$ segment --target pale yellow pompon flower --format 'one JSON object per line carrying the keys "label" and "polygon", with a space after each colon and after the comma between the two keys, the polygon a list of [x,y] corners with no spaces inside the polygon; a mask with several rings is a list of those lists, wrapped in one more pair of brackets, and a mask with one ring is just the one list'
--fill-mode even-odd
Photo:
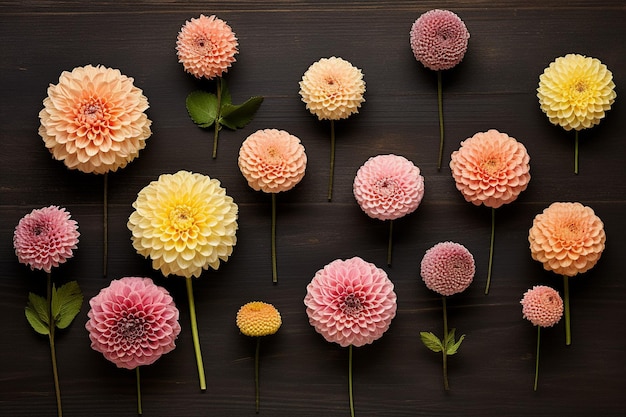
{"label": "pale yellow pompon flower", "polygon": [[259,301],[253,301],[242,306],[239,310],[236,317],[236,323],[242,334],[248,336],[257,337],[271,335],[277,332],[282,323],[281,316],[279,312],[273,305]]}
{"label": "pale yellow pompon flower", "polygon": [[615,87],[611,71],[598,59],[576,54],[569,54],[563,57],[559,57],[546,68],[540,78],[537,96],[542,110],[553,124],[559,125],[568,131],[573,129],[577,131],[595,126],[604,118],[605,112],[609,110],[616,97]]}
{"label": "pale yellow pompon flower", "polygon": [[136,210],[130,215],[127,225],[132,233],[132,244],[139,254],[151,258],[153,268],[160,271],[166,276],[172,274],[188,278],[201,276],[202,271],[210,267],[217,270],[221,261],[227,261],[236,242],[238,207],[217,180],[201,174],[184,171],[180,171],[174,174],[164,174],[141,190],[132,206]]}
{"label": "pale yellow pompon flower", "polygon": [[353,114],[358,113],[358,109],[364,101],[365,84],[362,71],[344,59],[333,57],[323,58],[311,65],[305,73],[299,84],[302,101],[306,104],[306,108],[320,120],[337,120],[346,118]]}

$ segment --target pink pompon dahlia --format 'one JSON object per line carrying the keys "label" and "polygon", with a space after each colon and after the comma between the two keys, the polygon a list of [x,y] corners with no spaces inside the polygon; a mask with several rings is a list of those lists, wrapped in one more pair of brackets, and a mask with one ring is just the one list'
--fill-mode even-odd
{"label": "pink pompon dahlia", "polygon": [[276,193],[290,190],[302,180],[305,174],[307,159],[304,148],[299,139],[283,130],[271,129],[257,130],[243,142],[240,149],[238,160],[239,167],[249,186],[256,191],[260,190],[267,193]]}
{"label": "pink pompon dahlia", "polygon": [[88,320],[85,326],[91,341],[91,347],[120,368],[133,369],[139,366],[152,364],[163,355],[176,348],[175,341],[181,330],[178,320],[179,312],[167,290],[154,284],[150,278],[126,277],[111,282],[109,287],[103,289],[89,301],[91,308],[88,314]]}
{"label": "pink pompon dahlia", "polygon": [[534,218],[532,226],[529,231],[529,241],[532,258],[542,263],[545,270],[552,271],[559,275],[572,276],[588,271],[598,262],[605,247],[606,236],[603,223],[591,208],[576,202],[555,202]]}
{"label": "pink pompon dahlia", "polygon": [[122,168],[138,156],[139,151],[145,148],[145,142],[151,135],[151,122],[145,113],[149,106],[147,98],[143,95],[142,90],[133,85],[133,79],[122,74],[119,70],[100,66],[88,66],[74,68],[71,72],[64,71],[60,76],[58,84],[49,86],[47,91],[48,95],[43,101],[44,107],[39,114],[40,121],[39,134],[55,159],[63,161],[68,168],[88,173],[102,174]]}
{"label": "pink pompon dahlia", "polygon": [[461,147],[451,155],[450,167],[458,190],[463,194],[465,200],[475,205],[484,205],[491,208],[496,208],[514,201],[528,186],[530,179],[530,158],[524,145],[513,138],[492,128],[486,132],[480,132],[461,142]]}
{"label": "pink pompon dahlia", "polygon": [[70,214],[66,209],[55,206],[51,206],[34,210],[20,220],[14,231],[13,243],[19,262],[29,266],[31,270],[38,269],[50,273],[52,268],[58,266],[73,257],[73,250],[77,249],[79,235],[77,222],[71,218]]}
{"label": "pink pompon dahlia", "polygon": [[461,62],[466,52],[470,35],[463,21],[453,11],[434,9],[423,14],[413,23],[410,33],[410,42],[415,58],[428,68],[435,71],[451,69]]}
{"label": "pink pompon dahlia", "polygon": [[521,300],[523,317],[533,323],[533,325],[544,327],[551,327],[560,321],[564,310],[563,301],[558,292],[552,288],[547,286],[535,286],[526,292]]}
{"label": "pink pompon dahlia", "polygon": [[474,258],[467,248],[460,244],[448,241],[439,243],[427,250],[421,262],[421,275],[424,282],[428,288],[444,296],[449,296],[463,291],[472,283],[475,272],[475,267]]}
{"label": "pink pompon dahlia", "polygon": [[388,329],[397,309],[396,298],[393,284],[384,271],[358,257],[345,260],[335,260],[317,272],[308,286],[304,302],[310,323],[327,341],[337,343],[343,347],[352,345],[357,347],[371,343],[381,337]]}
{"label": "pink pompon dahlia", "polygon": [[214,15],[207,17],[201,14],[199,18],[193,18],[185,23],[178,34],[176,48],[179,61],[187,72],[198,78],[212,79],[216,77],[221,77],[236,60],[235,56],[238,52],[238,42],[232,29],[227,23]]}
{"label": "pink pompon dahlia", "polygon": [[358,170],[353,184],[353,193],[361,209],[370,217],[382,220],[392,220],[402,217],[415,211],[422,200],[424,193],[424,179],[420,173],[420,169],[407,159],[401,156],[390,154],[372,157]]}

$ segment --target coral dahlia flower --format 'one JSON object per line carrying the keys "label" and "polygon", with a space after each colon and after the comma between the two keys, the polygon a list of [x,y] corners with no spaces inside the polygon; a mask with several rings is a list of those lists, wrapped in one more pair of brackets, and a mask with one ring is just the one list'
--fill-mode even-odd
{"label": "coral dahlia flower", "polygon": [[542,263],[545,270],[552,271],[559,275],[574,276],[587,271],[597,264],[605,247],[606,238],[603,223],[590,207],[585,206],[577,202],[555,202],[534,218],[532,226],[529,231],[529,241],[532,258]]}
{"label": "coral dahlia flower", "polygon": [[281,316],[279,312],[273,305],[259,301],[253,301],[242,306],[239,310],[236,316],[236,323],[242,334],[254,337],[267,336],[276,333],[282,324]]}
{"label": "coral dahlia flower", "polygon": [[163,355],[171,351],[176,347],[175,342],[181,330],[178,320],[179,312],[167,290],[154,284],[150,278],[127,277],[111,281],[109,287],[103,289],[89,301],[91,308],[88,314],[88,320],[85,326],[91,341],[91,347],[120,368],[133,369],[139,366],[152,364]]}
{"label": "coral dahlia flower", "polygon": [[15,253],[20,263],[27,265],[33,270],[38,269],[50,273],[52,268],[64,263],[73,256],[73,250],[77,249],[79,235],[77,222],[71,218],[70,214],[66,209],[55,206],[50,206],[34,210],[21,219],[15,229],[13,239]]}
{"label": "coral dahlia flower", "polygon": [[212,79],[216,77],[221,77],[236,60],[235,56],[238,52],[238,43],[234,33],[228,24],[214,15],[208,17],[201,14],[198,18],[193,18],[185,23],[178,34],[176,46],[179,62],[183,64],[185,71],[198,78]]}
{"label": "coral dahlia flower", "polygon": [[337,120],[346,118],[357,112],[364,100],[365,84],[362,71],[344,59],[333,56],[329,58],[323,58],[311,65],[304,74],[299,84],[302,101],[306,104],[306,108],[320,120]]}
{"label": "coral dahlia flower", "polygon": [[551,327],[560,321],[564,310],[563,305],[563,301],[557,291],[550,287],[540,285],[532,288],[525,293],[521,301],[523,317],[528,320],[534,325],[544,327]]}
{"label": "coral dahlia flower", "polygon": [[396,297],[393,284],[384,271],[358,257],[345,260],[335,260],[317,272],[308,286],[304,302],[310,323],[327,341],[337,343],[342,347],[353,346],[357,347],[369,344],[378,339],[387,331],[396,313]]}
{"label": "coral dahlia flower", "polygon": [[119,70],[100,66],[88,66],[74,68],[71,72],[64,71],[60,76],[58,84],[48,86],[48,96],[43,100],[44,107],[39,114],[40,121],[39,134],[55,159],[63,161],[68,168],[88,173],[102,174],[122,168],[138,156],[139,151],[145,147],[145,141],[151,134],[151,122],[145,113],[149,106],[147,98],[143,95],[142,90],[133,85],[133,79],[122,74]]}
{"label": "coral dahlia flower", "polygon": [[484,205],[493,209],[512,202],[527,188],[530,178],[530,158],[523,144],[504,133],[492,129],[486,132],[480,132],[461,142],[461,148],[451,154],[450,167],[458,190],[463,194],[465,200],[475,205]]}
{"label": "coral dahlia flower", "polygon": [[473,280],[475,272],[475,267],[474,258],[467,248],[460,244],[448,241],[439,243],[427,250],[421,262],[421,277],[428,288],[444,296],[450,296],[463,291],[469,287]]}
{"label": "coral dahlia flower", "polygon": [[132,233],[132,244],[139,254],[151,258],[153,268],[159,270],[166,276],[173,274],[188,278],[197,277],[209,267],[217,270],[221,261],[227,261],[236,243],[236,237],[238,208],[217,179],[212,179],[207,176],[186,171],[180,171],[174,174],[164,174],[141,190],[133,204],[134,212],[130,215],[127,225]]}

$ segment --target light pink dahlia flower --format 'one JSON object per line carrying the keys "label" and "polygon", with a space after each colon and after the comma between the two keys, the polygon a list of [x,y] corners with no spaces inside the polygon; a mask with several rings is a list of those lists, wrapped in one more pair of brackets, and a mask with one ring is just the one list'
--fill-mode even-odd
{"label": "light pink dahlia flower", "polygon": [[381,337],[388,329],[397,309],[396,298],[393,284],[384,271],[358,257],[345,260],[335,260],[317,272],[308,286],[304,302],[310,323],[327,341],[337,343],[344,348],[351,345],[357,347],[372,343]]}
{"label": "light pink dahlia flower", "polygon": [[249,136],[241,145],[238,160],[239,167],[249,186],[256,191],[260,190],[267,193],[276,193],[290,190],[302,180],[305,174],[307,159],[304,148],[298,138],[283,130],[271,129],[257,131]]}
{"label": "light pink dahlia flower", "polygon": [[534,287],[526,292],[521,300],[523,317],[533,323],[533,325],[544,327],[551,327],[560,321],[564,310],[563,301],[557,291],[549,286],[534,286]]}
{"label": "light pink dahlia flower", "polygon": [[401,156],[391,154],[371,157],[357,172],[353,185],[353,193],[361,209],[370,217],[382,220],[393,220],[411,213],[417,209],[424,195],[424,179],[420,174],[420,169],[407,159]]}
{"label": "light pink dahlia flower", "polygon": [[475,272],[475,267],[474,258],[467,248],[460,244],[448,241],[439,243],[427,250],[421,262],[421,275],[424,282],[428,288],[444,296],[449,296],[464,291],[472,283]]}
{"label": "light pink dahlia flower", "polygon": [[198,78],[212,79],[216,77],[221,77],[236,60],[235,56],[238,52],[238,43],[234,33],[228,24],[214,15],[207,17],[201,14],[199,18],[193,18],[185,23],[178,34],[176,48],[179,61],[187,72]]}
{"label": "light pink dahlia flower", "polygon": [[415,58],[428,68],[435,71],[451,69],[461,62],[466,52],[470,35],[463,21],[452,11],[434,9],[423,14],[413,23],[410,33],[410,42]]}
{"label": "light pink dahlia flower", "polygon": [[120,368],[133,369],[139,366],[152,364],[163,355],[176,348],[175,341],[181,330],[178,320],[179,312],[167,290],[154,284],[150,278],[126,277],[118,280],[113,280],[110,285],[90,300],[91,309],[88,313],[89,319],[85,326],[89,333],[91,347]]}
{"label": "light pink dahlia flower", "polygon": [[461,147],[451,155],[450,167],[458,190],[463,194],[465,200],[475,205],[484,205],[491,208],[496,208],[514,201],[528,186],[530,179],[530,158],[524,145],[513,138],[492,128],[486,132],[480,132],[461,142]]}
{"label": "light pink dahlia flower", "polygon": [[65,262],[73,256],[73,250],[77,249],[79,235],[77,222],[71,219],[70,213],[56,205],[43,208],[34,210],[20,220],[14,231],[13,243],[19,262],[29,266],[31,270],[38,269],[50,273],[52,267],[56,267]]}

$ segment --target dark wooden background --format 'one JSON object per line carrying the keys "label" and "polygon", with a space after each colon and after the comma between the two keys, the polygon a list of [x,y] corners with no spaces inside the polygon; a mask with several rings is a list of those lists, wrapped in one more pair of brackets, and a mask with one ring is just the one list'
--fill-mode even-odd
{"label": "dark wooden background", "polygon": [[[55,401],[47,340],[30,329],[23,312],[29,290],[44,294],[45,276],[18,263],[12,245],[12,233],[20,218],[31,210],[53,204],[65,206],[79,223],[81,238],[74,258],[53,272],[56,281],[78,280],[87,300],[72,327],[57,334],[58,360],[65,416],[135,415],[135,373],[118,369],[91,348],[85,326],[88,300],[113,279],[128,276],[149,276],[172,292],[181,311],[182,331],[175,350],[141,372],[145,416],[254,416],[253,340],[239,334],[234,322],[238,307],[257,298],[274,304],[283,315],[283,328],[262,342],[261,414],[267,416],[348,416],[347,350],[323,340],[308,323],[302,299],[315,272],[334,259],[359,256],[387,270],[398,294],[398,312],[388,332],[374,344],[354,350],[354,393],[358,416],[618,416],[625,409],[626,289],[624,275],[626,167],[625,162],[626,8],[622,0],[426,1],[119,1],[0,1],[0,146],[0,416],[55,416]],[[137,192],[160,174],[187,169],[218,178],[240,206],[238,243],[230,261],[194,282],[208,390],[199,393],[183,278],[163,278],[132,248],[126,222]],[[109,177],[109,278],[102,278],[102,176],[81,174],[52,159],[37,133],[39,113],[49,83],[57,83],[60,72],[91,63],[113,67],[134,78],[149,100],[154,133],[136,161]],[[416,62],[408,45],[411,23],[432,7],[454,10],[465,22],[471,34],[467,56],[458,67],[443,74],[446,131],[445,162],[461,140],[493,127],[523,141],[531,156],[531,184],[516,202],[497,210],[496,249],[491,293],[483,295],[488,257],[490,210],[466,203],[455,188],[448,167],[436,171],[438,143],[436,76]],[[526,238],[534,216],[554,201],[579,201],[592,207],[605,224],[608,245],[595,269],[571,280],[573,344],[565,347],[563,323],[542,332],[540,391],[532,392],[536,329],[521,316],[520,297],[531,286],[543,283],[562,290],[562,280],[531,259]],[[187,116],[184,97],[194,89],[214,87],[185,73],[176,58],[175,40],[182,23],[201,14],[216,14],[234,27],[241,50],[227,77],[235,103],[257,94],[266,98],[254,121],[241,131],[222,131],[217,161],[210,158],[212,134],[196,127]],[[537,78],[553,59],[571,52],[599,58],[613,73],[619,97],[601,125],[581,134],[580,176],[573,175],[573,134],[549,124],[536,99]],[[284,129],[302,139],[309,161],[304,182],[278,198],[278,286],[271,285],[270,249],[270,197],[248,188],[235,163],[241,142],[262,127]],[[351,192],[355,171],[371,156],[388,153],[402,154],[420,167],[425,178],[425,198],[416,212],[397,222],[393,268],[385,265],[387,225],[362,214]],[[300,101],[298,83],[309,64],[335,54],[362,68],[367,88],[361,113],[337,124],[337,163],[333,203],[326,202],[330,124],[317,121]],[[419,276],[419,263],[426,249],[447,239],[467,245],[478,263],[475,281],[466,292],[448,300],[450,325],[468,335],[458,354],[450,359],[450,393],[442,391],[441,356],[428,351],[419,341],[419,331],[442,332],[441,300],[424,286]]]}

